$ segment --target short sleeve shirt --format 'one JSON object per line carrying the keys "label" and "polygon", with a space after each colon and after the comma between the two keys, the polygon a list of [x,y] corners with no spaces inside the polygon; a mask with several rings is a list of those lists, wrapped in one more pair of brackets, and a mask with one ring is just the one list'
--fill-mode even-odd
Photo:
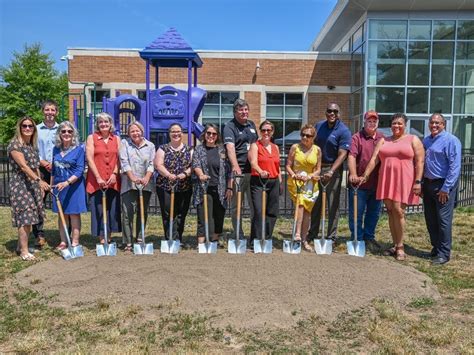
{"label": "short sleeve shirt", "polygon": [[252,143],[256,142],[258,137],[257,134],[255,123],[249,119],[245,125],[241,124],[234,118],[225,125],[223,132],[224,140],[224,145],[229,143],[234,144],[238,163],[243,173],[250,173],[251,169],[250,167],[250,163],[248,160],[248,152]]}
{"label": "short sleeve shirt", "polygon": [[315,140],[315,144],[320,147],[322,154],[322,164],[332,164],[337,158],[339,149],[350,151],[352,137],[349,129],[341,120],[337,120],[335,124],[331,129],[328,125],[327,120],[324,120],[317,123],[315,126],[317,134]]}

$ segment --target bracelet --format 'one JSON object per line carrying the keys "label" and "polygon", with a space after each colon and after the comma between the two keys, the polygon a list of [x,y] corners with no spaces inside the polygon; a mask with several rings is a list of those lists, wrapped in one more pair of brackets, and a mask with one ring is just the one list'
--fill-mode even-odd
{"label": "bracelet", "polygon": [[233,190],[233,188],[227,187],[226,190],[234,191]]}
{"label": "bracelet", "polygon": [[332,176],[334,173],[334,171],[333,170],[329,170],[328,173],[330,173]]}

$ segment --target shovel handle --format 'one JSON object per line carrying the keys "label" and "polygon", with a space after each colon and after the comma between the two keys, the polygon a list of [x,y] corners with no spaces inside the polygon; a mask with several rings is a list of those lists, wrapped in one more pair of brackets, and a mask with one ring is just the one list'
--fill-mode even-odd
{"label": "shovel handle", "polygon": [[358,214],[357,209],[358,211],[358,194],[357,189],[354,189],[353,205],[354,213],[353,212],[354,218],[354,241],[357,242],[358,238],[357,231],[358,225],[357,220]]}
{"label": "shovel handle", "polygon": [[325,239],[325,227],[326,209],[326,188],[327,187],[323,186],[322,201],[322,208],[321,212],[322,224],[322,238]]}
{"label": "shovel handle", "polygon": [[61,202],[60,203],[59,195],[55,195],[56,200],[59,214],[63,228],[67,241],[68,247],[71,248],[71,243],[69,233],[66,222],[65,218],[64,213]]}
{"label": "shovel handle", "polygon": [[241,202],[242,198],[240,189],[237,189],[237,209],[236,213],[237,221],[237,229],[235,232],[236,240],[240,240],[240,229],[241,217],[240,219],[241,213]]}
{"label": "shovel handle", "polygon": [[138,189],[139,191],[140,212],[141,227],[142,237],[142,242],[145,243],[145,232],[144,234],[145,228],[145,213],[144,204],[143,187]]}
{"label": "shovel handle", "polygon": [[266,193],[265,186],[262,192],[262,234],[261,239],[263,242],[266,238],[265,231],[266,233],[266,201]]}
{"label": "shovel handle", "polygon": [[173,229],[174,211],[175,193],[174,187],[173,185],[171,189],[170,203],[170,207],[169,230],[169,240],[173,240]]}
{"label": "shovel handle", "polygon": [[206,243],[209,244],[209,226],[208,207],[208,196],[206,192],[203,196],[204,217],[205,229],[205,235]]}
{"label": "shovel handle", "polygon": [[104,234],[104,244],[108,245],[107,220],[107,204],[106,193],[107,189],[102,189],[102,210],[103,214]]}

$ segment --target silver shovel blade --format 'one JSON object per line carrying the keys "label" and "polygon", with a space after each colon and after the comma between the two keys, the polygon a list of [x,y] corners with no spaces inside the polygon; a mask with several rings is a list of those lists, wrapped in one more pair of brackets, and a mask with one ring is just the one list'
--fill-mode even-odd
{"label": "silver shovel blade", "polygon": [[117,250],[116,243],[109,243],[107,246],[107,247],[103,244],[96,244],[96,252],[97,256],[116,256],[117,252]]}
{"label": "silver shovel blade", "polygon": [[355,241],[347,241],[346,243],[348,254],[354,256],[360,257],[364,257],[366,252],[365,243],[364,241],[357,241],[353,240]]}
{"label": "silver shovel blade", "polygon": [[262,244],[262,240],[260,240],[254,239],[253,244],[254,242],[254,253],[258,253],[271,254],[272,252],[272,239],[266,240],[263,241],[263,246]]}
{"label": "silver shovel blade", "polygon": [[301,242],[294,242],[291,240],[283,240],[283,252],[289,254],[300,254],[301,252]]}
{"label": "silver shovel blade", "polygon": [[84,252],[83,247],[82,245],[79,245],[71,247],[72,249],[73,258],[83,257],[84,256]]}
{"label": "silver shovel blade", "polygon": [[233,254],[244,254],[246,253],[247,245],[247,240],[245,239],[240,239],[238,243],[237,240],[233,239],[229,239],[228,242],[228,253]]}
{"label": "silver shovel blade", "polygon": [[65,260],[69,260],[73,258],[72,252],[73,251],[68,248],[61,250],[60,252],[62,256],[64,259]]}
{"label": "silver shovel blade", "polygon": [[178,240],[162,240],[160,249],[161,253],[176,254],[179,252],[180,246],[180,241]]}
{"label": "silver shovel blade", "polygon": [[211,242],[207,243],[199,243],[198,246],[198,253],[203,254],[213,254],[217,253],[217,242]]}
{"label": "silver shovel blade", "polygon": [[153,243],[135,243],[133,246],[133,251],[135,255],[152,255],[154,254],[154,250]]}
{"label": "silver shovel blade", "polygon": [[314,242],[315,246],[315,250],[317,254],[324,255],[322,254],[331,255],[332,253],[332,247],[333,241],[330,239],[315,239]]}

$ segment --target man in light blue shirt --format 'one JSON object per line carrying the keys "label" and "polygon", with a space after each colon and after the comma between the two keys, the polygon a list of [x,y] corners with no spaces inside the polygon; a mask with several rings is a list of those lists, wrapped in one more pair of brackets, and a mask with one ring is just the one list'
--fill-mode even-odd
{"label": "man in light blue shirt", "polygon": [[436,113],[430,117],[429,126],[431,134],[423,139],[423,144],[426,152],[425,156],[425,160],[423,184],[423,194],[424,214],[432,246],[431,256],[433,257],[432,264],[437,265],[441,265],[446,263],[450,260],[450,256],[452,240],[452,223],[455,199],[461,166],[461,144],[458,138],[451,134],[445,131],[445,119],[442,114]]}
{"label": "man in light blue shirt", "polygon": [[[51,171],[52,167],[52,154],[55,143],[55,137],[58,126],[56,120],[58,113],[58,108],[57,103],[51,100],[47,100],[42,105],[42,111],[44,118],[43,122],[37,126],[38,136],[38,145],[40,161],[40,170],[43,180],[49,184],[50,184]],[[44,235],[43,222],[41,219],[38,224],[33,225],[33,233],[36,239],[35,246],[41,249],[46,243]]]}

